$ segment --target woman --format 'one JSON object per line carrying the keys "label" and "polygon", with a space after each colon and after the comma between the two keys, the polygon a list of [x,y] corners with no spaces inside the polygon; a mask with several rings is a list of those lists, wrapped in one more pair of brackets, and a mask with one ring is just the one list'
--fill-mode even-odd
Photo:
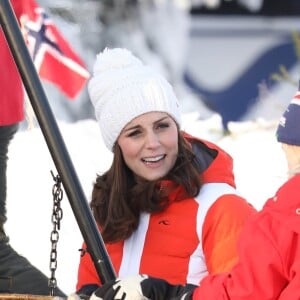
{"label": "woman", "polygon": [[163,280],[141,275],[115,282],[110,282],[95,292],[91,299],[95,300],[100,298],[105,300],[114,299],[155,299],[189,299],[198,300],[207,299],[211,300],[218,299],[243,300],[261,299],[276,300],[295,300],[300,298],[300,184],[300,132],[299,128],[300,112],[300,92],[298,92],[288,107],[280,121],[277,132],[277,139],[282,144],[282,148],[286,156],[289,173],[289,180],[280,187],[275,196],[267,201],[262,210],[250,218],[241,234],[239,242],[239,261],[230,272],[216,275],[209,275],[202,280],[199,287],[179,286],[174,286]]}
{"label": "woman", "polygon": [[[116,272],[120,276],[126,276],[142,273],[165,279],[174,284],[198,284],[205,275],[229,270],[237,261],[236,248],[236,241],[245,221],[255,210],[236,192],[232,167],[232,159],[228,154],[214,144],[191,136],[180,130],[180,113],[178,101],[170,84],[152,69],[144,64],[127,49],[106,49],[97,56],[93,76],[88,85],[90,97],[94,106],[104,143],[114,154],[111,168],[102,175],[97,176],[92,195],[91,207]],[[89,295],[101,284],[89,254],[83,251],[78,272],[77,293]]]}

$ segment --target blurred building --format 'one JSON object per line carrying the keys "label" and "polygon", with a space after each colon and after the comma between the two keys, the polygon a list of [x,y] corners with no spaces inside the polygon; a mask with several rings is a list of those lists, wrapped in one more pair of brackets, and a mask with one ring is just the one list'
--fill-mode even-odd
{"label": "blurred building", "polygon": [[[260,0],[220,1],[215,0],[213,5],[204,5],[204,1],[197,1],[201,4],[191,6],[192,24],[190,34],[190,43],[185,72],[185,82],[204,102],[209,108],[222,116],[224,128],[229,122],[257,118],[273,118],[282,114],[282,110],[290,100],[295,91],[295,86],[299,79],[300,37],[300,0],[263,0],[258,6]],[[256,2],[256,10],[249,9],[251,3]],[[212,0],[207,0],[210,4]]]}

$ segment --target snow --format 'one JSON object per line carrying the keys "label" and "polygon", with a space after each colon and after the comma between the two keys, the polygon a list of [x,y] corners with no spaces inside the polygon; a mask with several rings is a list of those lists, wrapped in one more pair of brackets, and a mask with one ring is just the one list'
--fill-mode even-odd
{"label": "snow", "polygon": [[[51,219],[53,201],[52,192],[53,181],[50,171],[57,173],[42,133],[38,127],[30,130],[21,130],[17,133],[10,146],[8,170],[8,220],[6,227],[13,247],[21,254],[25,256],[36,266],[48,276],[51,276],[49,266],[51,245],[50,240],[50,234],[53,227]],[[232,133],[226,136],[222,136],[220,116],[215,115],[205,120],[200,120],[198,113],[194,112],[183,113],[183,124],[182,128],[190,133],[214,142],[229,152],[234,159],[234,167],[238,191],[259,210],[263,204],[286,179],[286,166],[282,150],[276,140],[275,135],[277,120],[269,121],[260,120],[235,123],[231,123],[229,127]],[[110,166],[112,155],[105,147],[102,141],[98,125],[95,120],[90,119],[74,123],[58,122],[59,128],[88,202],[89,200],[93,182],[97,173],[103,172]],[[63,211],[63,217],[59,234],[56,277],[60,288],[70,295],[75,289],[79,252],[82,241],[82,237],[65,193],[61,204]]]}

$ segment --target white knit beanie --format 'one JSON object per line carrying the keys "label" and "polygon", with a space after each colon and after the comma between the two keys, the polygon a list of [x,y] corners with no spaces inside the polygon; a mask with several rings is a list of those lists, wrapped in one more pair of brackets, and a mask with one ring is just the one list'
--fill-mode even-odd
{"label": "white knit beanie", "polygon": [[92,76],[88,84],[89,95],[92,103],[94,105],[96,118],[99,124],[103,139],[108,149],[112,151],[115,143],[124,127],[132,120],[142,114],[155,111],[168,113],[180,127],[181,122],[179,104],[178,100],[170,84],[160,75],[148,66],[145,65],[127,49],[116,48],[112,49],[106,48],[104,51],[98,54],[94,66]]}

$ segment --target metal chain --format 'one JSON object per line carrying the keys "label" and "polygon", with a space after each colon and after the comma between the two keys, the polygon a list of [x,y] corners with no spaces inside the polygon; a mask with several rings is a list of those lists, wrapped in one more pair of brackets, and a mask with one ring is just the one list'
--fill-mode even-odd
{"label": "metal chain", "polygon": [[51,245],[50,260],[50,266],[51,276],[48,283],[50,291],[50,296],[54,296],[55,289],[57,286],[57,281],[55,276],[55,272],[57,268],[57,245],[59,238],[60,222],[63,216],[63,212],[60,206],[61,202],[63,198],[63,190],[61,186],[61,180],[58,174],[56,177],[51,170],[52,177],[55,182],[53,186],[52,192],[53,198],[53,204],[52,219],[53,229],[50,236]]}

